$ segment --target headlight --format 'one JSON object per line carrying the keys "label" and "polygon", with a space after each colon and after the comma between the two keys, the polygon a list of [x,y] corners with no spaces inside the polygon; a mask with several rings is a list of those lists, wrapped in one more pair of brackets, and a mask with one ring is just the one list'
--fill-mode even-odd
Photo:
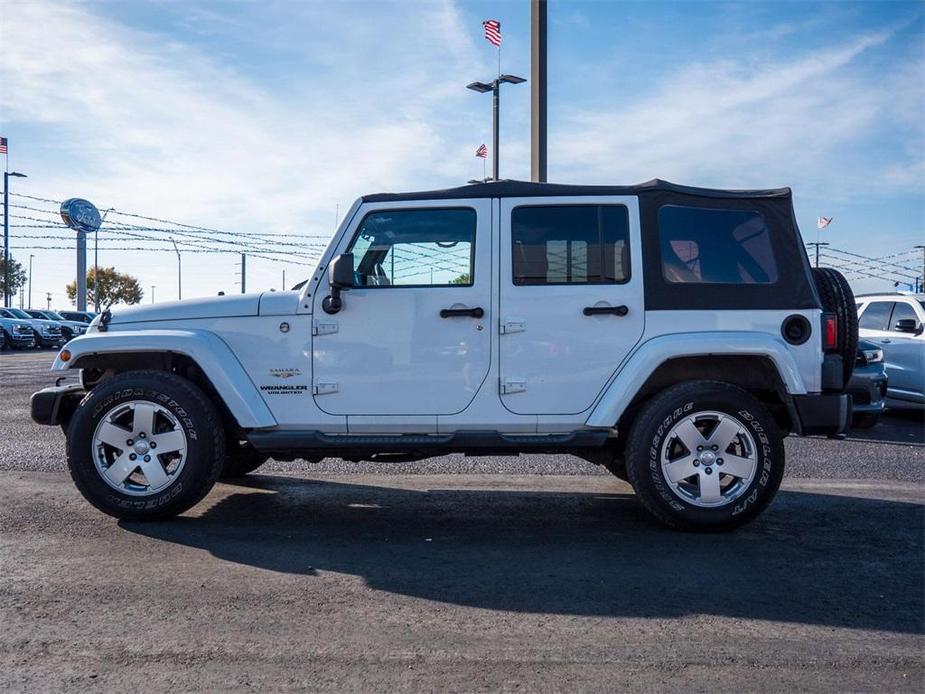
{"label": "headlight", "polygon": [[882,349],[878,349],[862,350],[862,353],[867,363],[877,363],[883,361],[884,357]]}

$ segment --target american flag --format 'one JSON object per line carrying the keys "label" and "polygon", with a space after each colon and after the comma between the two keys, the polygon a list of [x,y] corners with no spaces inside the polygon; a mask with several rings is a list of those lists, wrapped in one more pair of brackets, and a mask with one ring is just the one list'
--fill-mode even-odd
{"label": "american flag", "polygon": [[493,45],[500,48],[501,42],[501,38],[500,21],[492,19],[490,20],[486,20],[482,22],[484,30],[485,38]]}
{"label": "american flag", "polygon": [[820,216],[817,221],[817,229],[823,229],[829,226],[833,219],[834,218],[828,218]]}
{"label": "american flag", "polygon": [[8,153],[8,142],[6,137],[0,137],[0,154],[4,154]]}
{"label": "american flag", "polygon": [[475,156],[479,158],[486,158],[488,153],[487,146],[483,143],[476,149]]}

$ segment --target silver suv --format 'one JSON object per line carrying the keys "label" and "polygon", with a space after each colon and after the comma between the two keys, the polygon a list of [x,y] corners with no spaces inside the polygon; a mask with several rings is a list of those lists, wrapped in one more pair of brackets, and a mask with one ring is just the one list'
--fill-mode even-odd
{"label": "silver suv", "polygon": [[925,294],[891,293],[861,295],[857,297],[860,336],[878,345],[883,351],[888,377],[887,406],[897,408],[920,408],[925,406]]}

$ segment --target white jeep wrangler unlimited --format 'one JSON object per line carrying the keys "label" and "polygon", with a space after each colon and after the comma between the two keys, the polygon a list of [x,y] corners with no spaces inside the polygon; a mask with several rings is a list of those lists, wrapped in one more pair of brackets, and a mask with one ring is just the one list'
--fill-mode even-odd
{"label": "white jeep wrangler unlimited", "polygon": [[776,494],[784,471],[784,435],[841,433],[850,420],[851,400],[843,391],[854,363],[858,324],[851,289],[835,270],[811,270],[794,218],[790,190],[738,191],[694,189],[656,180],[637,186],[575,186],[503,181],[437,191],[366,196],[354,203],[311,276],[298,291],[229,296],[105,312],[59,353],[52,370],[80,369],[80,383],[42,390],[31,397],[34,421],[65,427],[69,470],[80,492],[101,511],[126,520],[159,519],[181,513],[202,499],[221,475],[245,475],[268,459],[341,457],[348,460],[403,461],[457,452],[473,455],[567,452],[603,466],[631,484],[645,508],[668,526],[690,529],[732,528],[757,516]]}

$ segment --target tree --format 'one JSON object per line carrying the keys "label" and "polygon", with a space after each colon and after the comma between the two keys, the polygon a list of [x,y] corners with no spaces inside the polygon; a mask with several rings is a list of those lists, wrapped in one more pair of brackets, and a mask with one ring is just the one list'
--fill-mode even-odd
{"label": "tree", "polygon": [[[10,256],[10,289],[9,294],[14,297],[26,282],[27,276],[20,263]],[[4,294],[6,277],[4,259],[0,254],[0,302],[5,295]]]}
{"label": "tree", "polygon": [[[130,305],[140,303],[143,297],[143,291],[137,279],[127,274],[117,272],[114,267],[99,267],[99,308],[107,309],[114,304],[121,303]],[[96,298],[96,273],[92,267],[87,274],[87,299],[93,302]],[[76,280],[67,285],[66,290],[68,298],[72,303],[76,302],[77,289]]]}
{"label": "tree", "polygon": [[471,281],[470,278],[471,277],[469,273],[463,273],[451,281],[450,284],[457,285],[469,285]]}

